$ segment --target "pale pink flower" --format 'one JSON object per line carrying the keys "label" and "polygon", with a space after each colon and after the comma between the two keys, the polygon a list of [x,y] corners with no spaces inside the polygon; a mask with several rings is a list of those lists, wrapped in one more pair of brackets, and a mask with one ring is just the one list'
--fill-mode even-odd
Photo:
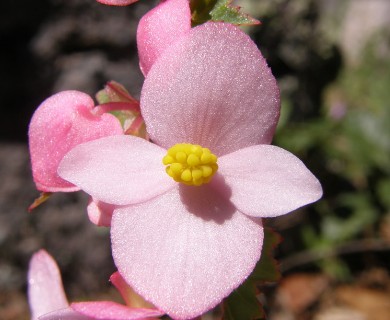
{"label": "pale pink flower", "polygon": [[29,128],[29,147],[34,181],[38,190],[46,192],[69,192],[79,190],[79,188],[58,176],[57,172],[58,166],[64,155],[75,146],[81,143],[92,140],[111,135],[122,135],[123,131],[119,121],[112,115],[108,113],[104,113],[105,109],[99,106],[94,108],[94,103],[91,97],[84,93],[76,91],[63,91],[52,96],[45,100],[36,110],[31,120]]}
{"label": "pale pink flower", "polygon": [[[80,302],[69,305],[64,291],[60,273],[57,265],[53,258],[44,250],[41,250],[34,254],[31,260],[28,275],[28,296],[32,320],[90,320],[95,319],[114,320],[157,319],[155,318],[164,314],[156,309],[138,308],[130,307],[109,301]],[[128,305],[132,305],[127,295],[128,289],[118,273],[114,273],[110,279],[120,292]]]}
{"label": "pale pink flower", "polygon": [[[260,257],[263,241],[262,218],[282,215],[321,198],[322,190],[318,181],[299,159],[283,149],[270,145],[279,116],[279,92],[276,81],[256,46],[247,35],[232,25],[210,22],[192,29],[166,48],[153,63],[146,77],[141,96],[141,111],[152,143],[134,136],[119,136],[107,137],[77,146],[65,156],[59,168],[60,176],[83,189],[97,201],[114,205],[111,227],[113,257],[121,275],[138,293],[174,318],[187,319],[198,316],[216,305],[236,288],[249,276]],[[162,161],[168,149],[178,143],[198,144],[211,150],[218,158],[219,169],[209,183],[198,186],[190,186],[176,182],[168,176]]]}

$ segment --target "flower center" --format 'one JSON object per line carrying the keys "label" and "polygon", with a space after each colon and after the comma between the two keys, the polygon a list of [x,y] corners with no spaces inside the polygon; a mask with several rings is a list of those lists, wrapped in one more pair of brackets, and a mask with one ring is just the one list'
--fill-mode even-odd
{"label": "flower center", "polygon": [[183,184],[199,186],[205,183],[208,183],[217,170],[218,168],[216,155],[212,154],[208,148],[204,148],[199,145],[180,143],[182,144],[177,144],[171,147],[163,159],[163,164],[167,166],[166,169],[167,174],[172,177],[175,181],[185,183]]}

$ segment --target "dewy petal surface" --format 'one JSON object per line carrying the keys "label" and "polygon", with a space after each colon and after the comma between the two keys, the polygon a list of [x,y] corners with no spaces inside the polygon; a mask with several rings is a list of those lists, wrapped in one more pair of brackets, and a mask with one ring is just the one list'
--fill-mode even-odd
{"label": "dewy petal surface", "polygon": [[166,48],[179,39],[183,35],[187,33],[191,28],[191,14],[188,0],[168,0],[161,3],[142,17],[139,23],[137,31],[137,45],[140,63],[140,67],[144,75],[146,76],[153,64]]}
{"label": "dewy petal surface", "polygon": [[30,123],[29,130],[29,148],[30,152],[33,176],[38,189],[47,192],[55,192],[59,191],[66,192],[79,190],[72,184],[58,176],[57,172],[58,166],[64,155],[75,146],[81,143],[107,136],[124,134],[119,121],[112,114],[107,114],[97,115],[93,113],[94,102],[88,95],[77,91],[63,91],[52,96],[45,100],[38,108],[35,112]]}
{"label": "dewy petal surface", "polygon": [[154,309],[132,308],[114,302],[108,301],[94,301],[92,302],[88,302],[72,303],[71,308],[76,311],[83,315],[91,317],[94,319],[109,320],[130,320],[157,319],[156,317],[163,315],[164,313],[158,310]]}
{"label": "dewy petal surface", "polygon": [[39,320],[93,320],[97,318],[93,317],[89,317],[81,314],[68,307],[69,308],[57,310],[53,312],[51,312],[40,317],[39,316]]}
{"label": "dewy petal surface", "polygon": [[28,298],[32,316],[32,320],[36,320],[41,316],[55,310],[67,308],[69,305],[65,295],[59,270],[57,265],[53,258],[44,250],[40,250],[39,252],[35,253],[31,259],[28,274]]}
{"label": "dewy petal surface", "polygon": [[234,206],[224,199],[208,185],[197,187],[180,185],[162,195],[144,203],[115,210],[112,221],[111,232],[113,256],[117,267],[123,277],[139,294],[175,319],[190,319],[212,308],[244,281],[253,269],[260,256],[263,239],[263,228],[260,219],[254,220],[237,211]]}
{"label": "dewy petal surface", "polygon": [[132,204],[144,201],[163,193],[173,187],[176,183],[166,174],[162,159],[166,152],[164,149],[143,139],[132,136],[111,136],[79,145],[68,153],[60,164],[58,171],[61,177],[78,186],[97,200],[111,204],[120,205]]}
{"label": "dewy petal surface", "polygon": [[285,214],[302,206],[313,202],[319,199],[322,195],[322,189],[318,180],[306,167],[299,159],[289,152],[276,146],[268,145],[258,145],[242,149],[218,159],[219,171],[218,169],[219,176],[214,179],[211,183],[218,187],[218,178],[223,177],[224,181],[230,189],[228,194],[222,190],[226,197],[241,211],[246,214],[256,217],[273,217]]}
{"label": "dewy petal surface", "polygon": [[141,96],[141,109],[151,140],[166,148],[181,142],[198,144],[208,148],[218,156],[223,155],[248,146],[261,143],[270,143],[279,117],[279,92],[276,81],[257,47],[247,35],[237,28],[229,24],[209,22],[194,28],[179,40],[167,48],[151,69],[145,80]]}

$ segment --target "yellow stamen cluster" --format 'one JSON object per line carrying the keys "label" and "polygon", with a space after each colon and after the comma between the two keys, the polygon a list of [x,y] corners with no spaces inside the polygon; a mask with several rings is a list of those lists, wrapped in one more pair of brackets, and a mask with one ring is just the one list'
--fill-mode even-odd
{"label": "yellow stamen cluster", "polygon": [[205,183],[208,183],[217,170],[218,169],[217,158],[208,148],[203,148],[199,145],[182,143],[175,145],[168,150],[167,154],[163,159],[163,164],[167,166],[166,169],[167,174],[172,177],[175,181],[185,183],[183,184],[199,186]]}

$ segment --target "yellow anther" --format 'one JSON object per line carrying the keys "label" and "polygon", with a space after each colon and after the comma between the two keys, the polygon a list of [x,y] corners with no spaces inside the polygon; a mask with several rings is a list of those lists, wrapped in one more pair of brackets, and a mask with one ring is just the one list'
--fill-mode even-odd
{"label": "yellow anther", "polygon": [[200,156],[202,155],[203,151],[202,152],[202,147],[198,145],[192,145],[191,148],[191,153],[199,157]]}
{"label": "yellow anther", "polygon": [[199,165],[200,161],[198,156],[194,154],[189,154],[191,155],[188,155],[187,159],[187,163],[188,165],[194,167],[192,166],[196,166]]}
{"label": "yellow anther", "polygon": [[190,169],[185,169],[181,174],[181,179],[186,182],[188,182],[192,180],[192,176],[191,171]]}
{"label": "yellow anther", "polygon": [[174,158],[171,156],[167,154],[163,159],[163,164],[166,165],[170,164],[174,162]]}
{"label": "yellow anther", "polygon": [[217,170],[218,169],[217,158],[208,148],[203,148],[199,145],[188,144],[182,143],[184,144],[176,144],[168,150],[167,154],[163,159],[163,164],[167,166],[166,169],[167,174],[172,177],[175,181],[184,183],[188,185],[193,185],[198,186],[209,182]]}
{"label": "yellow anther", "polygon": [[202,165],[201,168],[203,177],[210,177],[208,176],[212,175],[213,171],[211,167],[210,166]]}
{"label": "yellow anther", "polygon": [[171,170],[176,174],[181,174],[181,173],[183,170],[183,165],[180,163],[173,163],[170,167]]}
{"label": "yellow anther", "polygon": [[193,169],[192,172],[192,177],[194,180],[198,180],[203,177],[203,175],[202,170],[198,169]]}
{"label": "yellow anther", "polygon": [[186,163],[187,158],[187,154],[185,152],[181,151],[180,151],[176,153],[176,160],[181,163]]}
{"label": "yellow anther", "polygon": [[203,153],[200,159],[202,163],[202,164],[206,164],[210,162],[212,157],[211,158],[211,154],[209,153]]}

